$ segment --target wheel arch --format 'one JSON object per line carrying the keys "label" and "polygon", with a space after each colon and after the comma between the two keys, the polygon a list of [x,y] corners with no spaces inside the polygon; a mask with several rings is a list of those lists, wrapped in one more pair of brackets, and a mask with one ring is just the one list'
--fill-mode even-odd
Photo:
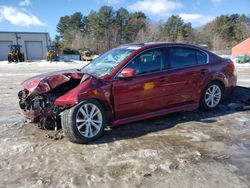
{"label": "wheel arch", "polygon": [[204,93],[206,89],[210,84],[215,83],[220,86],[222,95],[220,96],[223,98],[221,98],[223,101],[225,88],[226,87],[224,82],[222,80],[218,79],[214,79],[212,80],[211,80],[205,84],[202,90],[199,100],[199,107],[200,109],[204,109],[207,110],[202,103],[202,99],[203,101],[202,97],[204,96]]}
{"label": "wheel arch", "polygon": [[212,80],[207,84],[205,88],[210,84],[214,82],[219,84],[223,87],[222,88],[224,92],[226,85],[225,87],[225,83],[221,80],[219,79],[215,79],[213,80]]}
{"label": "wheel arch", "polygon": [[[62,115],[62,128],[65,134],[69,139],[71,141],[77,143],[87,143],[96,139],[101,136],[104,130],[104,129],[107,125],[107,119],[104,114],[105,112],[104,108],[100,102],[94,99],[87,99],[82,101],[76,105],[64,111]],[[93,135],[92,135],[89,137],[84,134],[84,136],[77,127],[77,115],[82,105],[86,104],[87,103],[91,103],[99,108],[99,109],[104,116],[102,116],[102,118],[105,117],[102,120],[100,129]],[[85,115],[89,117],[86,118],[93,118],[89,116],[87,115]],[[86,127],[85,130],[86,132]]]}
{"label": "wheel arch", "polygon": [[214,82],[219,83],[222,87],[224,93],[226,86],[226,85],[222,79],[218,78],[213,78],[215,79],[212,79],[204,83],[202,88],[201,89],[200,95],[199,98],[199,102],[200,102],[204,89],[210,84]]}
{"label": "wheel arch", "polygon": [[112,108],[104,101],[99,99],[100,98],[90,98],[83,101],[93,100],[96,101],[103,107],[105,115],[106,115],[107,119],[107,124],[110,124],[111,120],[112,122],[113,117],[113,115],[112,117],[113,112]]}
{"label": "wheel arch", "polygon": [[203,91],[210,83],[215,82],[219,83],[222,87],[224,92],[226,87],[227,87],[228,83],[226,76],[222,74],[217,74],[215,73],[203,79],[203,83],[202,81],[200,87],[199,87],[201,92],[200,93],[200,94],[199,101],[201,96],[203,92]]}

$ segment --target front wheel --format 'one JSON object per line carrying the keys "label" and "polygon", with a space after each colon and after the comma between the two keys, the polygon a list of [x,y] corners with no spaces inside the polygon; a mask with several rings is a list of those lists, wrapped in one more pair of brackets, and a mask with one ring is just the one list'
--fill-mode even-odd
{"label": "front wheel", "polygon": [[213,110],[217,108],[220,103],[222,99],[223,93],[223,88],[220,83],[216,82],[211,82],[213,83],[208,84],[204,90],[201,98],[200,105],[201,109],[206,110]]}
{"label": "front wheel", "polygon": [[87,143],[96,139],[102,135],[104,129],[107,124],[105,112],[104,112],[103,108],[100,103],[95,100],[88,100],[90,101],[85,101],[76,106],[75,106],[70,109],[63,112],[62,117],[62,127],[65,134],[69,139],[70,141],[78,143]]}

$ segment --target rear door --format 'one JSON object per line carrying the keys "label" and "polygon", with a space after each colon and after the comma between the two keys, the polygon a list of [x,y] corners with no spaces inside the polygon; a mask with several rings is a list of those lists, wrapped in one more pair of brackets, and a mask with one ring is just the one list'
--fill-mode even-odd
{"label": "rear door", "polygon": [[167,64],[166,68],[165,77],[164,81],[161,86],[162,87],[162,91],[165,95],[166,99],[165,104],[166,107],[170,107],[172,105],[182,105],[196,102],[199,97],[199,93],[201,92],[199,87],[204,78],[208,72],[208,58],[206,53],[192,48],[184,47],[166,47]]}
{"label": "rear door", "polygon": [[162,106],[161,100],[162,98],[160,78],[162,77],[162,70],[165,59],[163,48],[156,48],[158,49],[149,50],[140,54],[125,66],[124,68],[132,68],[136,70],[136,77],[131,78],[127,79],[118,79],[113,82],[113,88],[114,104],[116,119],[120,119],[125,118],[130,116],[142,114],[154,111],[161,108]]}

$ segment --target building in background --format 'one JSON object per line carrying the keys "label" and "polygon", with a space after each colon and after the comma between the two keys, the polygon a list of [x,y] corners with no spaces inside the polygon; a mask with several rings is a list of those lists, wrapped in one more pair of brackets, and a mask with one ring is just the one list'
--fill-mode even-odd
{"label": "building in background", "polygon": [[51,41],[48,33],[44,32],[6,32],[0,31],[0,60],[7,60],[7,56],[10,48],[8,47],[12,44],[18,44],[22,46],[21,50],[24,54],[26,60],[37,60],[46,59],[47,51],[47,45],[51,45]]}
{"label": "building in background", "polygon": [[245,54],[249,56],[250,56],[250,38],[247,39],[233,47],[232,50],[232,56],[233,60],[238,54]]}

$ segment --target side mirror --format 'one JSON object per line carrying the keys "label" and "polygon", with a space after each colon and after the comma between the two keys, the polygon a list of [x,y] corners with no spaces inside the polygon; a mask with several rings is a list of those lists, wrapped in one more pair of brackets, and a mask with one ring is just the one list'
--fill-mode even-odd
{"label": "side mirror", "polygon": [[124,68],[120,73],[118,76],[120,78],[128,78],[135,77],[136,76],[136,72],[135,69],[131,68]]}

